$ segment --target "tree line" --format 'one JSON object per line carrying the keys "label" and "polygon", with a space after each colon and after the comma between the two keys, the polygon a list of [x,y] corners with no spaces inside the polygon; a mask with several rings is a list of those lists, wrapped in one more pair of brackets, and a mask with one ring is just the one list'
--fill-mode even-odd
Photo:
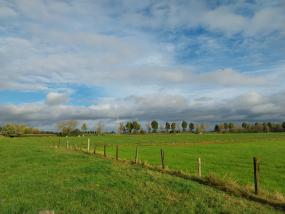
{"label": "tree line", "polygon": [[236,125],[238,124],[230,123],[226,123],[216,124],[214,128],[214,131],[219,133],[232,132],[240,133],[241,132],[284,132],[285,130],[285,122],[280,123],[262,122],[249,123],[243,122],[243,123]]}
{"label": "tree line", "polygon": [[123,134],[142,133],[140,134],[147,133],[171,133],[188,132],[186,131],[193,132],[203,132],[207,127],[208,126],[202,124],[198,125],[198,124],[194,125],[194,123],[189,123],[189,124],[185,121],[184,120],[180,123],[174,122],[167,122],[164,124],[160,124],[155,120],[154,120],[149,123],[147,123],[145,129],[144,129],[138,121],[129,121],[125,123],[121,122],[118,127],[118,131],[116,132]]}
{"label": "tree line", "polygon": [[[228,133],[255,132],[285,132],[285,122],[281,123],[273,123],[269,122],[257,123],[247,123],[235,124],[230,122],[228,123],[224,123],[216,124],[212,130],[210,130],[207,124],[199,124],[191,122],[187,122],[184,120],[180,122],[171,122],[159,123],[158,121],[154,120],[149,123],[146,123],[144,128],[139,121],[134,120],[134,121],[121,122],[118,124],[117,131],[112,131],[112,133],[127,134],[134,134],[157,133],[180,133],[185,132],[194,133],[198,134],[206,132]],[[76,128],[77,126],[77,121],[66,121],[62,122],[58,125],[59,130],[62,135],[67,135],[90,134],[101,134],[106,133],[105,127],[102,122],[97,123],[93,131],[89,131],[86,123],[81,124],[81,129]]]}
{"label": "tree line", "polygon": [[[181,123],[173,122],[167,122],[164,124],[159,124],[157,120],[153,120],[145,125],[145,129],[139,121],[131,121],[123,122],[119,123],[116,132],[112,131],[111,133],[127,134],[134,134],[157,133],[178,133],[182,132],[201,133],[207,130],[208,126],[204,124],[195,124],[191,122],[189,123],[183,120]],[[106,133],[105,127],[104,123],[100,122],[95,125],[95,129],[93,130],[88,129],[86,122],[82,124],[80,130],[78,127],[78,122],[74,120],[68,120],[70,121],[65,121],[58,123],[58,128],[59,134],[64,136],[68,135],[91,134],[101,134]]]}
{"label": "tree line", "polygon": [[[161,133],[177,133],[186,132],[199,134],[205,132],[230,133],[253,132],[285,132],[285,122],[279,123],[264,122],[248,123],[244,122],[240,124],[230,123],[232,122],[226,123],[228,122],[217,124],[215,125],[213,130],[209,129],[207,124],[199,124],[191,122],[187,122],[184,120],[181,122],[170,122],[160,123],[154,120],[149,123],[146,123],[144,128],[139,121],[132,121],[122,122],[118,124],[117,131],[113,131],[110,133],[129,134]],[[87,134],[95,134],[99,135],[102,134],[107,133],[105,126],[103,122],[99,122],[95,124],[95,130],[93,127],[93,130],[89,129],[86,123],[81,124],[79,129],[79,122],[75,120],[68,120],[66,121],[62,121],[57,124],[58,131],[54,132],[42,131],[36,128],[31,127],[25,124],[20,124],[10,123],[6,124],[0,128],[0,134],[7,136],[18,136],[30,134],[57,134],[61,136],[75,136]]]}
{"label": "tree line", "polygon": [[[43,133],[43,132],[36,128],[31,127],[25,124],[21,124],[9,123],[1,127],[0,128],[0,133],[5,136],[11,136],[11,137],[15,136],[19,136],[27,134],[39,134]],[[45,131],[44,133],[46,133]]]}
{"label": "tree line", "polygon": [[99,122],[95,124],[95,128],[94,130],[88,129],[88,127],[86,123],[83,123],[79,129],[79,122],[75,120],[65,120],[67,121],[62,121],[57,124],[58,133],[57,134],[61,136],[67,136],[67,135],[71,136],[75,136],[87,134],[97,134],[97,135],[101,134],[106,133],[105,126],[103,122]]}

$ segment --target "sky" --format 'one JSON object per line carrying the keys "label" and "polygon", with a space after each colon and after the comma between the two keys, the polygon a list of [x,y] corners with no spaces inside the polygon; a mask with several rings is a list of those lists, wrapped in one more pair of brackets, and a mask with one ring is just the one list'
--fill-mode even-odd
{"label": "sky", "polygon": [[124,0],[6,0],[0,0],[0,125],[10,122],[25,123],[47,130],[55,130],[59,121],[72,119],[87,123],[90,129],[99,121],[103,122],[112,129],[120,122],[131,120],[146,122],[156,119],[161,122],[184,120],[199,123],[274,121],[285,121],[285,0],[242,0],[238,1],[220,0],[174,0],[164,1],[146,0],[142,1]]}

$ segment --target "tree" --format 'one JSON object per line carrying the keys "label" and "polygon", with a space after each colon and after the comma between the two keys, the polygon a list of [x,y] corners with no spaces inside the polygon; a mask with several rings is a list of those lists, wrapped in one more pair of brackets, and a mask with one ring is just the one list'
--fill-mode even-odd
{"label": "tree", "polygon": [[272,124],[273,123],[269,122],[267,124],[270,130],[271,130],[272,126]]}
{"label": "tree", "polygon": [[159,131],[160,133],[164,133],[165,130],[163,124],[159,124]]}
{"label": "tree", "polygon": [[100,122],[97,122],[95,126],[95,130],[96,134],[100,135],[101,134],[104,132],[105,127],[103,122],[99,121]]}
{"label": "tree", "polygon": [[81,133],[79,129],[75,129],[71,131],[70,134],[72,136],[79,136]]}
{"label": "tree", "polygon": [[172,121],[171,126],[172,133],[174,133],[176,128],[176,124],[177,123],[173,122]]}
{"label": "tree", "polygon": [[196,125],[196,129],[195,133],[197,134],[201,134],[203,132],[203,128],[202,125]]}
{"label": "tree", "polygon": [[228,126],[229,130],[232,131],[233,131],[234,127],[234,124],[233,123],[229,123]]}
{"label": "tree", "polygon": [[263,125],[263,132],[269,132],[270,130],[269,125],[268,127],[267,123],[264,122]]}
{"label": "tree", "polygon": [[81,127],[81,130],[84,134],[87,130],[87,126],[86,123],[83,123]]}
{"label": "tree", "polygon": [[154,133],[156,133],[158,128],[158,122],[155,120],[154,119],[151,123],[151,126]]}
{"label": "tree", "polygon": [[126,126],[125,126],[129,133],[132,133],[133,127],[133,123],[129,121],[130,122],[127,122]]}
{"label": "tree", "polygon": [[221,130],[220,131],[220,126],[217,124],[216,123],[214,130],[216,132],[220,132]]}
{"label": "tree", "polygon": [[189,123],[189,129],[192,133],[193,131],[195,127],[196,126],[192,123]]}
{"label": "tree", "polygon": [[60,132],[64,135],[68,135],[73,131],[76,129],[78,122],[75,120],[66,120],[68,121],[63,121],[58,123],[58,125],[57,125]]}
{"label": "tree", "polygon": [[125,133],[126,129],[124,123],[122,122],[120,122],[118,126],[118,133],[122,134]]}
{"label": "tree", "polygon": [[16,126],[13,124],[7,124],[2,127],[2,131],[3,135],[8,136],[13,136],[17,134]]}
{"label": "tree", "polygon": [[146,128],[146,130],[149,134],[151,131],[151,126],[148,122],[145,126]]}
{"label": "tree", "polygon": [[280,123],[274,125],[274,130],[275,132],[279,132],[283,131],[283,129],[282,124],[278,124]]}
{"label": "tree", "polygon": [[168,133],[170,128],[170,126],[169,122],[166,122],[165,127],[166,132]]}
{"label": "tree", "polygon": [[19,124],[7,123],[9,124],[5,124],[1,129],[1,133],[6,136],[19,136],[23,134],[36,134],[40,133],[40,130],[36,129],[24,124]]}
{"label": "tree", "polygon": [[136,132],[140,130],[141,126],[137,121],[133,121],[132,126],[135,132]]}
{"label": "tree", "polygon": [[224,123],[224,127],[225,131],[227,131],[229,127],[228,123]]}
{"label": "tree", "polygon": [[186,121],[184,120],[183,120],[181,125],[183,130],[183,132],[185,132],[187,128],[187,124],[188,125]]}
{"label": "tree", "polygon": [[206,129],[209,127],[205,124],[199,124],[201,125],[196,125],[196,133],[199,134],[203,133],[205,130]]}
{"label": "tree", "polygon": [[282,127],[285,131],[285,122],[282,123]]}

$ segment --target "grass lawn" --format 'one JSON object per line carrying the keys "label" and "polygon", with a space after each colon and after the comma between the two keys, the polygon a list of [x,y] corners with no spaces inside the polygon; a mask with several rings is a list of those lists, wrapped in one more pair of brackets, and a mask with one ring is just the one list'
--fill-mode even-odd
{"label": "grass lawn", "polygon": [[77,152],[51,148],[51,143],[57,139],[43,137],[39,138],[0,138],[0,213],[36,213],[43,209],[53,210],[57,213],[278,213],[278,211],[267,206],[229,195],[209,187],[187,180],[151,171],[135,166],[102,159]]}

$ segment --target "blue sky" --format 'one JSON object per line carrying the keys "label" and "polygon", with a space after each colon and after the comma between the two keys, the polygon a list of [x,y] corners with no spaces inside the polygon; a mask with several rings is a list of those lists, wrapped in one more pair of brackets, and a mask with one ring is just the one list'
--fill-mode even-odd
{"label": "blue sky", "polygon": [[148,121],[154,119],[161,121],[176,121],[184,119],[195,122],[210,123],[225,121],[237,122],[244,121],[268,121],[285,120],[284,108],[285,98],[284,82],[285,75],[285,2],[281,0],[239,1],[135,1],[126,0],[116,1],[106,1],[88,0],[84,1],[68,0],[0,0],[0,123],[15,122],[22,122],[46,129],[55,129],[57,121],[74,119],[91,125],[99,121],[105,122],[107,126],[113,127],[120,121],[133,120]]}

